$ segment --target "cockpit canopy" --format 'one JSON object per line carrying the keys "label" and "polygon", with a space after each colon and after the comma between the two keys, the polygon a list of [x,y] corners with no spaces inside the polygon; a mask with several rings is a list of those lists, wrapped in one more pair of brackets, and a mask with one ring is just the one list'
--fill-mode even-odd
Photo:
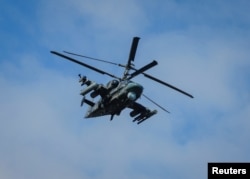
{"label": "cockpit canopy", "polygon": [[119,81],[117,80],[111,80],[111,81],[107,83],[107,89],[112,89],[116,88],[119,84]]}

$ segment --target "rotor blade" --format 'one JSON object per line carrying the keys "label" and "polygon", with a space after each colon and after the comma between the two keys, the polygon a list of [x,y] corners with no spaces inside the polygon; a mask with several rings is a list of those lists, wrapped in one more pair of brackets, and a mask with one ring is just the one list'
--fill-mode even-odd
{"label": "rotor blade", "polygon": [[127,67],[129,68],[131,65],[131,61],[134,61],[135,56],[138,44],[140,38],[138,37],[134,37],[132,42],[129,56]]}
{"label": "rotor blade", "polygon": [[133,73],[132,73],[128,79],[129,80],[138,75],[149,69],[158,64],[157,61],[153,60],[152,62],[146,65],[138,70],[137,70]]}
{"label": "rotor blade", "polygon": [[158,104],[148,97],[146,95],[142,94],[144,97],[157,106],[163,110],[168,113],[170,113],[170,112]]}
{"label": "rotor blade", "polygon": [[105,60],[95,58],[87,56],[74,53],[66,51],[62,51],[65,53],[77,56],[89,59],[98,61],[107,63],[119,66],[124,67],[126,66],[121,64],[120,64]]}
{"label": "rotor blade", "polygon": [[59,56],[73,62],[88,68],[102,74],[105,74],[111,77],[119,79],[121,79],[111,74],[106,72],[94,67],[79,61],[72,58],[64,55],[60,53],[53,51],[51,51],[51,53]]}
{"label": "rotor blade", "polygon": [[190,94],[173,86],[169,84],[154,77],[145,73],[143,73],[144,76],[150,79],[160,83],[177,91],[181,93],[190,97],[191,98],[195,98]]}

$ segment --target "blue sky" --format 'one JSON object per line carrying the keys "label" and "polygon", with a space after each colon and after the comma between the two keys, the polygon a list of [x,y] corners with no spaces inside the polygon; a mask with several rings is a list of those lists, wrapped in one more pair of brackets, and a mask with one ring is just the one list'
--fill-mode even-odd
{"label": "blue sky", "polygon": [[[185,1],[181,0],[154,1],[130,0],[125,1],[103,0],[77,0],[25,1],[27,2],[0,0],[0,55],[0,110],[0,178],[12,179],[19,178],[138,178],[146,179],[155,178],[171,178],[180,179],[207,178],[207,162],[249,162],[250,110],[250,84],[249,80],[250,56],[250,24],[249,1],[245,0],[212,0],[208,1],[196,0]],[[127,109],[110,123],[109,116],[93,119],[83,119],[87,107],[80,108],[80,87],[77,76],[79,72],[100,83],[107,83],[110,78],[96,73],[82,67],[59,58],[49,53],[50,50],[67,50],[86,55],[113,61],[117,63],[126,63],[132,39],[135,35],[141,37],[136,56],[135,62],[137,69],[154,59],[160,64],[147,72],[196,96],[192,99],[140,76],[133,79],[143,85],[145,94],[169,110],[172,114],[167,114],[143,98],[138,100],[147,107],[158,110],[158,114],[138,126],[132,122]],[[123,71],[114,66],[81,59],[83,61],[119,76]]]}

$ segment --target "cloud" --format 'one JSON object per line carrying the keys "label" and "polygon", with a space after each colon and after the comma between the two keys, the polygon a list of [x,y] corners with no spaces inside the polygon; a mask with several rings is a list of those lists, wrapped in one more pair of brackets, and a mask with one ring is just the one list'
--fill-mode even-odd
{"label": "cloud", "polygon": [[[199,116],[203,118],[191,135],[182,142],[181,135],[188,131],[185,127],[195,124],[200,119],[187,121],[184,117],[176,113],[174,119],[164,119],[164,115],[160,113],[158,117],[151,119],[140,126],[134,125],[129,118],[126,110],[120,117],[116,117],[114,121],[109,122],[107,117],[87,120],[80,119],[84,112],[79,106],[78,87],[75,80],[71,77],[64,76],[62,72],[47,69],[34,58],[35,63],[26,63],[25,60],[19,64],[10,64],[2,66],[1,85],[1,94],[5,94],[1,104],[1,143],[5,146],[1,148],[1,169],[5,171],[2,176],[6,178],[14,178],[18,176],[22,178],[51,178],[56,177],[67,178],[71,177],[76,178],[108,178],[112,177],[127,178],[151,178],[156,176],[163,178],[168,176],[179,177],[190,176],[203,177],[205,172],[207,161],[247,160],[245,155],[249,147],[245,142],[249,134],[247,117],[249,113],[249,108],[245,108],[232,116],[223,116],[210,119],[206,116]],[[22,76],[23,83],[18,83],[18,78],[9,77],[7,71],[15,72],[15,76]],[[37,71],[32,79],[28,78],[33,71]],[[234,126],[236,119],[238,125]]]}
{"label": "cloud", "polygon": [[[249,146],[247,142],[249,137],[249,84],[248,80],[249,56],[248,48],[249,44],[247,25],[248,16],[244,16],[246,10],[239,12],[240,5],[234,6],[220,3],[210,4],[198,4],[198,11],[191,11],[195,6],[183,2],[169,1],[163,4],[135,1],[118,2],[76,1],[53,1],[49,2],[41,2],[35,7],[36,17],[33,11],[25,22],[35,20],[35,29],[39,29],[34,36],[24,36],[18,31],[12,34],[22,43],[26,37],[35,37],[26,39],[34,45],[31,49],[23,45],[20,51],[13,54],[9,45],[3,48],[5,52],[0,68],[0,83],[1,87],[0,114],[0,178],[206,178],[207,162],[240,162],[249,161]],[[158,59],[159,65],[147,72],[191,93],[196,97],[192,100],[140,76],[134,79],[144,85],[146,94],[171,111],[170,116],[159,109],[158,114],[139,126],[131,122],[128,109],[124,111],[110,123],[109,116],[85,120],[83,116],[87,107],[80,108],[79,85],[75,74],[82,72],[93,80],[105,83],[109,79],[57,58],[48,53],[50,49],[75,49],[77,53],[83,49],[96,57],[115,58],[115,62],[121,63],[126,62],[133,34],[143,34],[138,49],[135,63],[137,67],[143,66],[152,59]],[[157,107],[142,98],[140,102],[152,109]],[[106,67],[115,73],[121,73],[117,68]],[[20,6],[20,12],[24,13],[23,18],[27,17]],[[220,22],[224,22],[224,26],[216,26]],[[237,16],[230,15],[231,9]],[[167,24],[172,24],[172,28],[168,29]],[[231,26],[227,20],[232,18]],[[178,23],[183,24],[188,26],[178,26]],[[98,64],[87,61],[94,66]],[[213,23],[218,14],[218,20]],[[102,63],[99,68],[105,68]],[[223,10],[220,15],[218,9]],[[27,34],[34,33],[27,30]],[[169,11],[165,12],[167,6]]]}
{"label": "cloud", "polygon": [[[105,52],[109,51],[110,44],[104,45],[100,48],[94,49],[89,47],[100,44],[100,42],[107,43],[107,41],[121,43],[121,39],[126,39],[127,36],[133,37],[136,34],[142,34],[141,30],[147,26],[147,20],[143,10],[137,2],[131,1],[116,1],[110,0],[99,2],[101,1],[81,1],[75,0],[70,2],[66,1],[55,1],[57,0],[49,2],[43,2],[41,7],[37,9],[38,18],[40,25],[40,27],[46,35],[42,35],[41,41],[52,48],[65,48],[70,47],[77,51],[85,49],[86,50],[90,50],[92,54],[98,54],[99,51]],[[113,54],[117,47],[113,47]],[[58,47],[58,41],[62,41]],[[102,49],[109,49],[107,50],[100,50]]]}

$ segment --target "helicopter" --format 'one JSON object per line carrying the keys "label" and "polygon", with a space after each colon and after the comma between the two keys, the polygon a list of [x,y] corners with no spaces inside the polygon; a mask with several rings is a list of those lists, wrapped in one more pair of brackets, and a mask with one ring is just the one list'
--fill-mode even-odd
{"label": "helicopter", "polygon": [[[64,51],[61,53],[55,51],[51,51],[52,54],[59,56],[65,59],[90,69],[98,73],[109,76],[113,79],[106,84],[107,85],[99,84],[89,79],[85,76],[79,75],[79,82],[81,86],[86,85],[86,87],[80,93],[83,97],[81,103],[81,107],[85,102],[89,107],[85,115],[85,118],[89,118],[98,117],[106,115],[110,115],[110,120],[112,121],[115,115],[119,116],[124,109],[127,108],[131,109],[130,115],[133,119],[133,122],[137,122],[138,125],[154,115],[157,114],[157,110],[151,110],[136,101],[142,96],[143,96],[147,99],[166,112],[171,113],[161,106],[145,95],[143,93],[143,86],[136,82],[132,81],[133,78],[141,74],[145,77],[161,84],[165,86],[173,89],[193,99],[192,95],[176,87],[165,82],[144,72],[157,65],[157,61],[154,60],[148,64],[137,70],[134,66],[134,61],[137,49],[138,44],[140,39],[139,37],[134,37],[131,46],[128,60],[126,65],[115,63],[113,62],[81,55],[75,53]],[[112,64],[121,67],[125,69],[122,77],[118,77],[112,74],[82,62],[71,57],[72,56],[76,56]],[[98,97],[99,95],[100,99],[94,102],[94,98]],[[88,93],[92,100],[85,97]],[[130,73],[131,69],[134,72]]]}

